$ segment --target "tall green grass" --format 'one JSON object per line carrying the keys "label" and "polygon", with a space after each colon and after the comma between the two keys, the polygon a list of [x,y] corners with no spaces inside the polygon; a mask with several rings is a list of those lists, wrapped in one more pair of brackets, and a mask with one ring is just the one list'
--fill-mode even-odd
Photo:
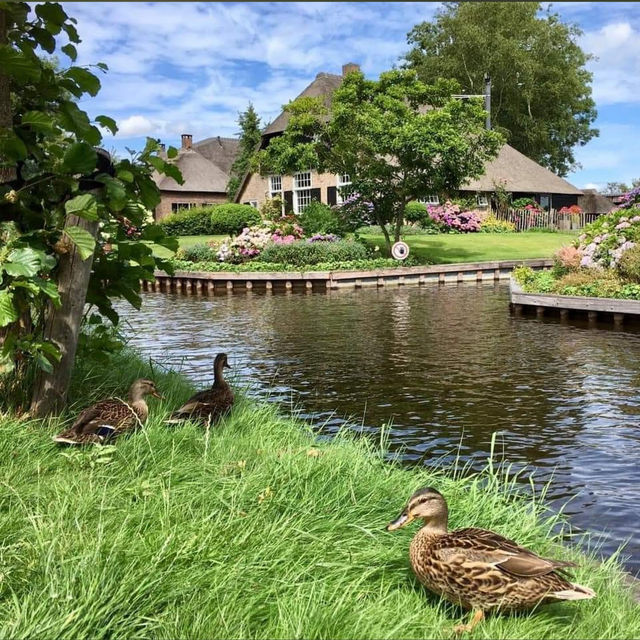
{"label": "tall green grass", "polygon": [[462,478],[426,470],[407,470],[383,461],[383,452],[373,444],[342,434],[330,442],[317,440],[304,424],[280,416],[272,406],[257,406],[241,398],[232,416],[213,429],[163,426],[162,418],[192,391],[179,375],[154,370],[129,354],[121,354],[107,366],[82,363],[72,389],[77,408],[108,392],[124,393],[128,382],[140,375],[155,377],[166,401],[150,400],[152,414],[145,430],[118,441],[116,445],[79,450],[55,448],[50,438],[72,415],[45,422],[0,418],[0,638],[451,638],[451,627],[461,619],[461,611],[426,592],[413,577],[407,558],[412,529],[387,534],[383,526],[395,517],[412,491],[425,483],[438,487],[449,500],[452,527],[483,526],[518,540],[539,552],[579,561],[574,580],[594,588],[599,596],[593,601],[557,604],[530,615],[491,617],[473,632],[472,637],[511,638],[631,638],[640,636],[640,609],[632,602],[615,558],[601,565],[574,550],[561,548],[550,534],[555,520],[542,518],[539,503],[514,496],[510,481],[493,468],[481,475]]}

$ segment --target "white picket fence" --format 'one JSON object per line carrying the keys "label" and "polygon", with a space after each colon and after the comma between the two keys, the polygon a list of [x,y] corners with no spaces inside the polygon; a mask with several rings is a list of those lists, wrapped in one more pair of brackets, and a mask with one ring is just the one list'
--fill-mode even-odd
{"label": "white picket fence", "polygon": [[597,218],[599,214],[591,213],[584,213],[572,215],[560,214],[554,209],[538,213],[524,209],[510,210],[499,212],[494,212],[497,218],[511,222],[515,225],[517,231],[526,231],[533,228],[550,228],[565,231],[580,229]]}

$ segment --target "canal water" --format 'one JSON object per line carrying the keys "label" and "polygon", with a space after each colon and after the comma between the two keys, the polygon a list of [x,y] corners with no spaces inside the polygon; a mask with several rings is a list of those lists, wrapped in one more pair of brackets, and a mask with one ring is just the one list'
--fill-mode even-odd
{"label": "canal water", "polygon": [[555,509],[563,505],[576,531],[587,530],[595,534],[605,556],[625,542],[626,568],[640,574],[640,333],[619,331],[607,325],[591,327],[551,319],[511,316],[508,307],[508,287],[503,284],[470,285],[368,289],[317,293],[271,294],[252,292],[201,297],[158,293],[145,294],[142,311],[129,316],[136,324],[125,328],[132,344],[157,361],[179,370],[202,387],[211,383],[213,355],[220,350],[229,353],[233,383],[251,395],[279,403],[286,410],[299,410],[324,432],[333,433],[349,419],[356,429],[376,436],[384,424],[388,429],[391,447],[410,463],[444,466],[468,463],[477,470],[485,466],[495,433],[497,454],[516,469],[525,469],[522,480],[526,489],[531,476],[538,489],[550,482],[547,501]]}

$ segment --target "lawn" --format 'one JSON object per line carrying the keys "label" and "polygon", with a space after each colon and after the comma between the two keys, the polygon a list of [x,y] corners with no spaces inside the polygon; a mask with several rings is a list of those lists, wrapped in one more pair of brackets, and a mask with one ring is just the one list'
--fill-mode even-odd
{"label": "lawn", "polygon": [[632,601],[614,558],[602,565],[550,538],[552,521],[543,519],[540,503],[516,497],[496,470],[473,477],[456,477],[424,468],[408,470],[385,461],[377,443],[344,435],[319,442],[303,423],[279,416],[274,406],[258,405],[241,398],[231,418],[209,432],[194,426],[166,427],[162,418],[193,391],[180,375],[152,370],[129,352],[97,365],[81,355],[73,389],[75,411],[107,393],[123,394],[128,383],[139,375],[154,377],[166,401],[150,400],[151,416],[145,429],[110,446],[73,450],[55,448],[50,437],[71,419],[71,414],[44,422],[0,416],[1,547],[0,638],[105,638],[450,638],[452,626],[463,618],[460,610],[427,593],[414,578],[408,564],[408,548],[415,526],[389,534],[383,527],[400,512],[407,497],[420,485],[437,486],[449,500],[452,527],[482,526],[512,537],[540,553],[578,561],[573,579],[596,590],[595,600],[544,607],[532,615],[492,616],[475,630],[470,638],[640,638],[640,609]]}
{"label": "lawn", "polygon": [[[577,234],[571,233],[555,233],[525,232],[523,233],[488,234],[481,233],[426,235],[408,235],[403,239],[409,246],[412,254],[421,262],[436,264],[501,260],[516,260],[534,258],[550,258],[558,248],[573,241]],[[362,235],[368,244],[384,247],[384,239],[382,235]]]}
{"label": "lawn", "polygon": [[[196,244],[200,244],[212,242],[219,243],[230,237],[227,235],[201,235],[199,236],[182,236],[178,237],[179,247],[190,247]],[[170,258],[174,256],[174,253],[163,247],[157,246],[154,249],[155,254],[162,258]]]}

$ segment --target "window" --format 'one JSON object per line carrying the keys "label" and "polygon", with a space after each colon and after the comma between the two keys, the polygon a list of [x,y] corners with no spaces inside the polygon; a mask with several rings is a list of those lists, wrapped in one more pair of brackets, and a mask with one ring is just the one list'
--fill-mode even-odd
{"label": "window", "polygon": [[337,180],[336,199],[337,204],[342,204],[344,200],[343,193],[344,193],[343,188],[349,186],[352,182],[349,174],[342,174],[337,176]]}
{"label": "window", "polygon": [[312,181],[311,172],[302,172],[294,175],[293,186],[293,207],[296,214],[302,213],[311,202],[312,189],[311,191]]}
{"label": "window", "polygon": [[189,202],[171,202],[171,209],[173,213],[177,212],[181,209],[189,209],[194,207],[201,206],[199,203]]}
{"label": "window", "polygon": [[549,195],[540,195],[539,198],[539,203],[541,208],[546,211],[549,211],[551,203],[551,196]]}
{"label": "window", "polygon": [[418,201],[426,205],[438,205],[439,203],[439,199],[438,195],[435,195],[431,194],[420,200]]}
{"label": "window", "polygon": [[478,194],[476,198],[477,204],[482,207],[487,207],[489,203],[486,194]]}
{"label": "window", "polygon": [[272,198],[276,195],[281,195],[282,191],[282,177],[279,175],[270,175],[269,178],[269,191]]}

